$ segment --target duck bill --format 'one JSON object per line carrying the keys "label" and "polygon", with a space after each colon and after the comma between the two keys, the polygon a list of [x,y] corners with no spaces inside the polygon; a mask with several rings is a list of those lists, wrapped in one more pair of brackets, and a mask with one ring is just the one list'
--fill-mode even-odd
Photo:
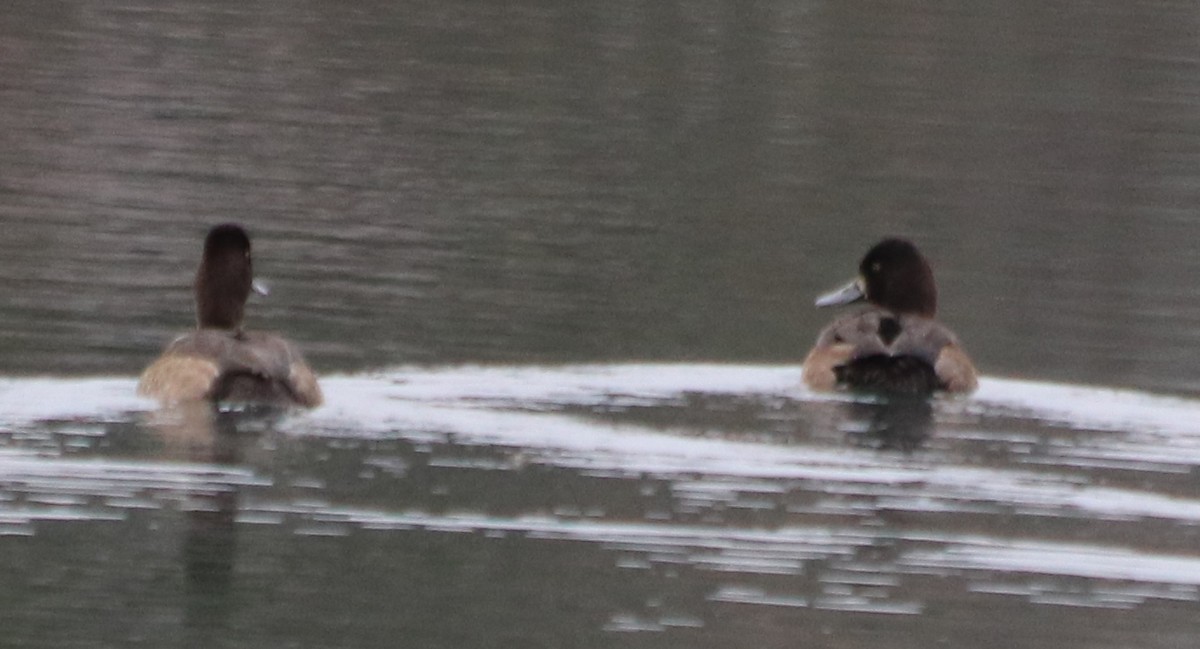
{"label": "duck bill", "polygon": [[847,304],[859,301],[865,299],[865,292],[863,289],[863,283],[861,279],[856,279],[842,287],[821,295],[815,301],[815,307],[824,307]]}

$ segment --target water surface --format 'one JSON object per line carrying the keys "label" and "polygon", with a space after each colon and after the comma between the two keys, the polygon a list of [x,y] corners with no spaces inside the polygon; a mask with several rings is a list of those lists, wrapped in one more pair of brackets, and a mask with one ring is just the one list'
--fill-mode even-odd
{"label": "water surface", "polygon": [[[0,404],[11,414],[0,460],[0,531],[8,577],[0,590],[10,635],[32,644],[253,644],[385,646],[401,635],[427,646],[503,642],[587,645],[727,646],[749,637],[766,646],[793,646],[798,637],[854,646],[959,642],[986,632],[1022,646],[1184,646],[1200,596],[1200,562],[1194,542],[1200,510],[1193,467],[1200,457],[1194,422],[1200,401],[989,378],[972,399],[885,405],[806,393],[795,386],[798,366],[672,365],[409,367],[325,380],[330,406],[281,420],[236,413],[155,410],[131,395],[132,379],[15,381],[0,385]],[[1148,620],[1178,633],[1141,632]],[[67,393],[91,396],[74,403],[53,398]]]}
{"label": "water surface", "polygon": [[[0,626],[13,646],[394,646],[400,637],[417,646],[855,646],[1192,647],[1198,591],[1196,369],[1200,362],[1196,203],[1200,193],[1198,9],[1166,0],[1016,2],[993,8],[925,2],[513,2],[292,2],[16,0],[0,22],[0,314]],[[936,263],[943,318],[959,333],[986,376],[972,399],[886,404],[810,394],[798,386],[799,362],[829,314],[811,308],[812,296],[851,276],[858,256],[885,233],[913,237]],[[286,418],[158,412],[132,394],[137,372],[192,319],[188,287],[206,228],[234,219],[254,234],[257,268],[274,292],[250,306],[250,326],[287,331],[325,377],[328,406]]]}

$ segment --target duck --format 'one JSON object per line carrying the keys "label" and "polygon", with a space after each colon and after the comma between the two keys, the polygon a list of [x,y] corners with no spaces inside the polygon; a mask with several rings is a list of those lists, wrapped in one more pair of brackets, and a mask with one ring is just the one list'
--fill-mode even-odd
{"label": "duck", "polygon": [[216,403],[312,408],[323,404],[323,395],[315,374],[294,344],[276,333],[243,330],[246,301],[252,291],[267,292],[254,280],[250,236],[239,224],[227,223],[212,227],[205,238],[202,256],[193,285],[197,329],[174,339],[140,376],[137,393],[165,404],[206,401]]}
{"label": "duck", "polygon": [[814,305],[820,308],[866,301],[866,308],[840,316],[822,330],[803,363],[802,380],[811,389],[820,391],[847,390],[895,395],[927,396],[936,392],[969,394],[978,387],[978,372],[957,336],[936,318],[938,296],[931,265],[911,241],[897,237],[888,237],[871,247],[859,263],[859,276],[844,286],[818,297]]}

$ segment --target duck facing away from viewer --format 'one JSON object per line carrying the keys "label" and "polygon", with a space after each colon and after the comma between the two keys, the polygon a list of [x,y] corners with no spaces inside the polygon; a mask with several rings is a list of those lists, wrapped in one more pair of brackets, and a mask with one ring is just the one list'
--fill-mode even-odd
{"label": "duck facing away from viewer", "polygon": [[816,306],[823,307],[866,300],[869,307],[837,318],[821,332],[815,345],[805,359],[802,376],[806,385],[815,390],[849,389],[898,395],[926,395],[936,391],[970,393],[977,388],[977,371],[953,332],[936,320],[937,290],[930,264],[910,241],[889,237],[871,248],[860,262],[859,277],[843,288],[821,296],[816,301]]}
{"label": "duck facing away from viewer", "polygon": [[195,278],[194,291],[198,329],[172,341],[157,360],[144,370],[138,383],[138,393],[168,403],[204,401],[267,405],[316,407],[322,403],[323,397],[315,375],[292,343],[276,334],[241,330],[245,304],[254,287],[250,240],[244,229],[234,223],[214,226],[206,237],[202,259]]}

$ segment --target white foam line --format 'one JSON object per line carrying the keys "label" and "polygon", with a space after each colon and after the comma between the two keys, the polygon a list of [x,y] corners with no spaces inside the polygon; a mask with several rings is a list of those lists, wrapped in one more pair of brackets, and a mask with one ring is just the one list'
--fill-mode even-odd
{"label": "white foam line", "polygon": [[[667,364],[519,366],[400,367],[363,376],[332,377],[326,383],[330,403],[353,407],[368,424],[379,414],[386,416],[398,401],[497,407],[501,406],[534,408],[540,405],[600,405],[621,402],[621,396],[667,400],[693,393],[793,399],[804,401],[852,400],[845,394],[812,393],[800,384],[800,365],[777,365]],[[971,397],[936,400],[943,411],[999,412],[1099,430],[1200,434],[1200,400],[1155,395],[1138,391],[988,377],[981,378],[979,390]]]}
{"label": "white foam line", "polygon": [[[576,469],[630,475],[644,474],[689,480],[698,475],[776,480],[793,479],[837,486],[859,495],[893,498],[892,506],[910,510],[955,511],[985,503],[994,506],[1022,505],[1044,511],[1078,511],[1114,519],[1142,517],[1200,521],[1200,500],[1072,483],[1062,476],[1040,472],[938,464],[937,459],[907,458],[847,448],[785,447],[770,443],[702,437],[629,425],[614,425],[559,413],[520,412],[409,402],[390,408],[387,420],[375,416],[372,421],[391,431],[439,432],[453,437],[455,443],[520,448],[527,460]],[[313,426],[317,421],[296,422],[297,426]],[[333,434],[346,425],[341,421],[333,427]]]}
{"label": "white foam line", "polygon": [[1015,414],[1064,423],[1080,428],[1091,428],[1099,430],[1182,433],[1194,436],[1200,434],[1200,400],[1151,394],[1140,391],[985,377],[980,380],[980,388],[970,400],[975,407],[1007,410]]}
{"label": "white foam line", "polygon": [[[851,449],[780,446],[772,443],[693,436],[689,431],[666,431],[627,425],[616,425],[537,408],[539,404],[595,404],[619,394],[672,399],[690,392],[815,399],[796,385],[799,367],[684,364],[613,365],[402,368],[361,376],[328,377],[324,382],[329,405],[291,420],[283,425],[297,434],[327,434],[331,436],[452,436],[462,443],[519,448],[535,461],[596,472],[643,473],[687,479],[702,475],[765,479],[802,479],[849,489],[853,494],[895,497],[910,508],[951,509],[977,503],[1015,503],[1044,510],[1070,508],[1111,517],[1148,516],[1200,521],[1200,504],[1195,500],[1129,491],[1063,484],[1063,477],[1043,473],[938,465],[935,458],[912,459]],[[975,399],[939,401],[940,408],[1004,408],[1084,426],[1168,431],[1157,444],[1179,451],[1178,457],[1193,458],[1200,448],[1183,428],[1197,425],[1200,404],[1190,400],[1125,391],[985,378]],[[133,379],[0,379],[0,412],[11,418],[55,418],[142,409],[148,404],[133,395]],[[0,462],[0,471],[13,472],[14,466]],[[47,464],[50,474],[71,476]]]}
{"label": "white foam line", "polygon": [[[500,532],[529,534],[541,538],[553,538],[609,544],[614,548],[645,552],[686,552],[697,565],[722,566],[745,572],[776,569],[774,564],[789,558],[800,563],[816,558],[853,555],[855,548],[871,545],[882,531],[792,526],[774,529],[752,529],[613,521],[565,520],[541,516],[498,517],[473,513],[437,514],[415,511],[397,513],[374,510],[323,507],[316,510],[292,505],[263,503],[256,509],[261,512],[314,516],[321,523],[350,523],[370,529],[433,529],[449,532]],[[905,536],[906,541],[941,546],[931,550],[906,550],[897,562],[902,568],[986,570],[1190,586],[1200,585],[1200,557],[1150,553],[1127,548],[972,536],[918,534]],[[718,558],[704,554],[705,550],[719,552]],[[754,559],[766,556],[766,564]]]}
{"label": "white foam line", "polygon": [[[522,448],[555,464],[579,468],[615,469],[662,474],[713,473],[730,476],[855,480],[858,471],[869,469],[876,471],[871,481],[900,482],[924,479],[924,472],[896,467],[888,460],[850,449],[840,450],[780,447],[776,445],[693,437],[631,425],[614,425],[563,414],[516,412],[410,403],[392,409],[386,421],[374,419],[386,431],[400,435],[408,431],[445,433],[460,443]],[[322,421],[320,417],[291,423],[296,429],[331,424],[330,435],[343,429],[345,413],[335,413],[331,421]]]}
{"label": "white foam line", "polygon": [[249,514],[287,514],[311,517],[322,523],[338,523],[359,525],[371,529],[434,529],[450,532],[505,532],[535,535],[539,538],[555,538],[611,544],[624,549],[639,548],[643,551],[686,550],[690,552],[711,551],[727,553],[732,562],[744,551],[747,558],[765,553],[776,560],[793,557],[803,560],[813,556],[850,555],[856,548],[872,543],[872,533],[853,528],[843,529],[791,526],[768,529],[733,528],[722,526],[687,525],[599,520],[566,520],[538,515],[503,517],[472,513],[435,514],[420,511],[398,512],[325,506],[314,508],[284,503],[258,503]]}
{"label": "white foam line", "polygon": [[79,417],[102,418],[151,409],[154,405],[152,401],[136,396],[136,380],[127,378],[96,378],[68,379],[47,377],[0,379],[0,421],[16,426],[38,421]]}
{"label": "white foam line", "polygon": [[801,608],[809,606],[808,600],[801,596],[786,594],[768,594],[761,589],[748,587],[728,585],[719,587],[716,591],[708,595],[706,599],[717,602],[760,605],[782,607]]}
{"label": "white foam line", "polygon": [[951,541],[948,547],[936,550],[907,552],[899,558],[898,565],[920,568],[943,568],[1034,573],[1038,574],[1200,586],[1200,558],[1193,556],[1150,554],[1130,549],[1074,544],[1036,542],[1005,539],[974,538]]}
{"label": "white foam line", "polygon": [[[846,395],[812,393],[801,386],[799,365],[760,365],[659,363],[546,366],[403,366],[364,374],[327,376],[322,379],[328,405],[314,413],[325,420],[343,416],[347,425],[376,430],[406,403],[442,404],[465,408],[498,407],[535,409],[540,406],[619,404],[629,400],[675,400],[690,393],[734,395],[811,401],[850,400]],[[1200,401],[1124,390],[989,377],[982,377],[979,390],[973,397],[937,401],[941,409],[983,412],[993,410],[1100,430],[1183,433],[1200,436]],[[96,418],[152,410],[156,404],[135,394],[136,379],[124,377],[67,379],[48,377],[0,379],[0,421],[13,425],[43,420],[83,417]]]}
{"label": "white foam line", "polygon": [[267,480],[257,477],[248,469],[208,464],[118,461],[103,459],[52,458],[23,454],[0,454],[0,486],[24,485],[47,489],[55,493],[97,493],[101,486],[145,488],[173,490],[210,489],[227,489],[242,486],[270,484]]}
{"label": "white foam line", "polygon": [[391,384],[389,397],[422,401],[447,401],[496,400],[512,402],[542,402],[584,404],[619,395],[660,398],[678,397],[688,393],[787,395],[800,391],[800,366],[761,366],[726,364],[604,364],[600,365],[513,366],[402,367],[367,375],[370,379],[380,379]]}

